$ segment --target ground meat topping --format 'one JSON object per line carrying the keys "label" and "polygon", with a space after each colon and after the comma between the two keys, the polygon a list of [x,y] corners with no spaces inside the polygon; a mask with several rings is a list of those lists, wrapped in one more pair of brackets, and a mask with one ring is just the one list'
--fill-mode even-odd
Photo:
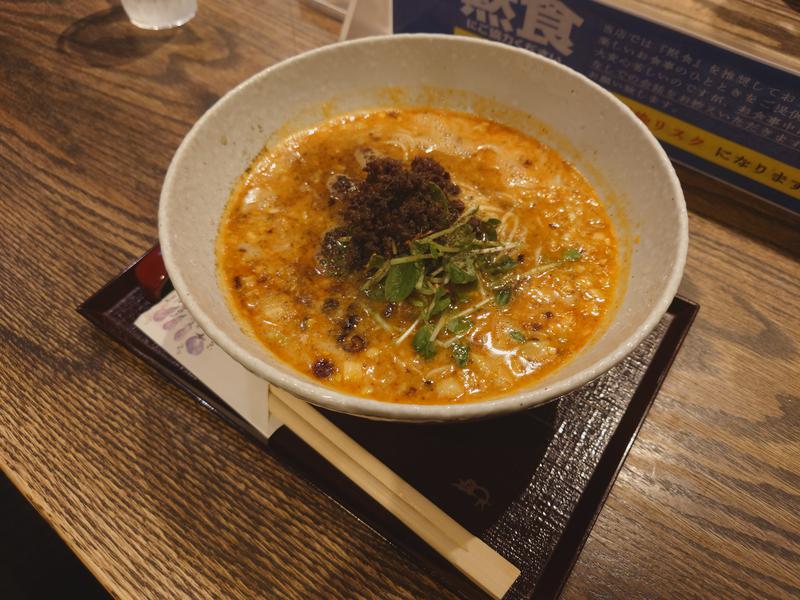
{"label": "ground meat topping", "polygon": [[340,333],[337,339],[340,342],[346,338],[357,326],[360,321],[360,316],[353,314],[351,314],[346,317],[342,323]]}
{"label": "ground meat topping", "polygon": [[317,267],[319,272],[335,277],[339,277],[351,271],[358,257],[347,227],[338,227],[329,231],[324,235],[320,252],[317,258]]}
{"label": "ground meat topping", "polygon": [[343,339],[340,343],[343,350],[350,353],[358,353],[362,351],[366,348],[367,344],[366,340],[361,336],[356,334],[348,338]]}
{"label": "ground meat topping", "polygon": [[329,187],[330,195],[327,204],[332,205],[339,201],[345,192],[352,189],[354,186],[353,182],[347,177],[343,175],[339,175],[330,183]]}
{"label": "ground meat topping", "polygon": [[386,306],[383,312],[383,316],[387,319],[391,318],[395,311],[397,305],[394,303],[389,302]]}
{"label": "ground meat topping", "polygon": [[315,361],[312,366],[312,373],[319,378],[326,378],[331,376],[335,370],[335,365],[330,359],[324,358],[320,358]]}
{"label": "ground meat topping", "polygon": [[319,262],[320,272],[338,277],[347,272],[364,267],[373,254],[385,257],[407,253],[407,242],[422,234],[448,228],[464,210],[464,204],[456,198],[461,191],[452,181],[449,173],[436,161],[429,157],[418,156],[412,160],[408,169],[401,161],[382,157],[372,158],[364,165],[365,179],[359,182],[344,181],[333,190],[336,205],[340,206],[344,225],[326,233],[321,248]]}
{"label": "ground meat topping", "polygon": [[322,305],[322,313],[329,313],[335,310],[339,307],[339,301],[334,298],[326,298]]}

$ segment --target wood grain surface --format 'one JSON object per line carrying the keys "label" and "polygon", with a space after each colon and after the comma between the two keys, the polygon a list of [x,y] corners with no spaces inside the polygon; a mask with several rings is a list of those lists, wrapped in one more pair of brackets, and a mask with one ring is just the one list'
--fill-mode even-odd
{"label": "wood grain surface", "polygon": [[[156,236],[156,207],[161,181],[175,149],[196,118],[230,87],[271,63],[334,40],[339,24],[290,0],[201,0],[197,18],[180,31],[145,33],[130,28],[119,8],[99,1],[13,2],[0,0],[0,246],[3,250],[0,274],[0,459],[4,471],[114,596],[121,598],[308,598],[445,598],[449,596],[427,573],[257,448],[82,320],[73,307],[149,246]],[[639,436],[564,592],[566,598],[787,598],[800,596],[800,267],[795,257],[694,212],[690,218],[690,256],[681,292],[702,304],[701,312]],[[778,56],[799,55],[797,2],[648,1],[641,5],[745,40]],[[706,186],[689,182],[689,202],[702,201]],[[800,232],[783,228],[788,240]]]}
{"label": "wood grain surface", "polygon": [[606,3],[630,10],[726,45],[800,73],[800,0],[601,0]]}

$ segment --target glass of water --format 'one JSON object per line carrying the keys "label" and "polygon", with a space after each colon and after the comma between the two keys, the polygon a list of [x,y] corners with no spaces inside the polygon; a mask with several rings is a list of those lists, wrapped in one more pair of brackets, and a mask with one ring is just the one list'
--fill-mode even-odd
{"label": "glass of water", "polygon": [[131,22],[136,26],[143,29],[156,30],[167,29],[183,25],[195,16],[197,9],[197,0],[121,0],[123,7]]}

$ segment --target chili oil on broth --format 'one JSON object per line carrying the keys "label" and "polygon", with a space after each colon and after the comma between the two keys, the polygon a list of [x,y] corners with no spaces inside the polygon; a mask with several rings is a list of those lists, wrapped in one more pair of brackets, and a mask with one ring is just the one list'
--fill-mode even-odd
{"label": "chili oil on broth", "polygon": [[[435,109],[379,110],[343,116],[296,134],[264,151],[255,159],[232,192],[221,223],[217,244],[218,275],[231,307],[245,329],[279,359],[334,390],[384,401],[435,404],[480,400],[524,388],[565,363],[602,328],[613,301],[618,267],[617,245],[611,223],[598,196],[582,175],[549,147],[511,128],[465,113]],[[470,358],[465,368],[459,368],[451,358],[450,348],[439,347],[436,356],[426,359],[416,354],[409,336],[396,343],[415,321],[417,313],[402,305],[389,316],[386,302],[368,300],[360,290],[364,275],[333,279],[318,274],[316,259],[324,233],[340,224],[337,206],[329,204],[329,184],[340,174],[359,181],[365,161],[373,154],[408,161],[419,155],[429,155],[444,167],[461,190],[460,198],[467,207],[479,205],[479,216],[500,218],[499,235],[505,241],[516,241],[521,280],[507,305],[498,307],[483,285],[471,301],[448,309],[453,317],[483,302],[469,317],[474,324],[468,335]],[[349,318],[367,346],[359,353],[346,352],[336,340]],[[576,246],[581,250],[581,260],[551,269],[545,264]],[[312,366],[324,358],[334,367],[329,376],[319,379],[312,374]],[[452,336],[448,333],[438,339],[446,344]]]}

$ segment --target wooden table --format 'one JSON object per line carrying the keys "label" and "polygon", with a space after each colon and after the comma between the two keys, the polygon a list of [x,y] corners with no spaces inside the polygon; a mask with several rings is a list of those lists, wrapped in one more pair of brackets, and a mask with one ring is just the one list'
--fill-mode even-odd
{"label": "wooden table", "polygon": [[[156,237],[156,209],[161,180],[176,147],[195,119],[230,87],[269,64],[335,39],[339,24],[292,1],[202,0],[199,16],[181,31],[144,34],[129,28],[121,11],[97,0],[62,3],[0,1],[0,246],[3,250],[0,278],[0,461],[4,471],[113,595],[120,598],[191,597],[447,597],[437,584],[351,516],[289,472],[79,317],[73,307],[150,245]],[[567,585],[565,597],[643,597],[784,598],[800,596],[800,268],[795,256],[695,212],[690,215],[691,245],[682,293],[702,304],[701,312],[638,438]],[[651,1],[631,4],[787,60],[800,56],[800,21],[796,2]],[[702,178],[682,171],[690,207],[718,216],[730,193]],[[794,224],[780,226],[738,202],[735,209],[738,224],[762,224],[760,232],[796,245],[800,232]]]}

